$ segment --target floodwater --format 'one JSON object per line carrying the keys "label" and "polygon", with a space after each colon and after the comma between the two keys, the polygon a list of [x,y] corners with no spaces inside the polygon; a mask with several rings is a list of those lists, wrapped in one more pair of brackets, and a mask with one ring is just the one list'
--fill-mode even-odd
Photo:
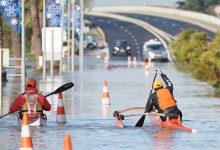
{"label": "floodwater", "polygon": [[[178,71],[174,65],[170,63],[153,63],[149,71],[145,71],[141,62],[128,64],[126,61],[115,61],[105,64],[100,60],[85,60],[85,69],[83,73],[76,71],[74,74],[66,72],[61,76],[56,76],[52,78],[48,76],[45,83],[39,77],[39,86],[43,93],[47,93],[52,91],[64,83],[72,81],[75,85],[73,89],[62,93],[66,111],[67,125],[56,125],[56,110],[57,94],[48,98],[52,106],[52,111],[46,113],[48,117],[48,126],[30,128],[33,144],[35,150],[62,150],[64,134],[69,133],[72,139],[73,149],[78,150],[119,150],[123,149],[130,150],[141,150],[150,149],[162,150],[193,149],[197,150],[206,149],[218,149],[220,146],[220,138],[219,134],[220,122],[220,99],[211,96],[214,91],[213,88],[205,83],[193,79],[190,74],[186,74]],[[151,84],[156,68],[161,68],[174,84],[174,93],[178,106],[183,111],[183,124],[197,130],[196,134],[176,130],[169,130],[162,128],[152,127],[148,115],[146,118],[144,126],[140,128],[133,127],[141,116],[135,117],[125,118],[124,122],[125,128],[115,128],[114,121],[112,115],[114,111],[133,106],[144,106],[150,90]],[[21,127],[18,125],[13,114],[0,120],[0,149],[9,150],[14,150],[19,148]],[[4,100],[1,109],[2,114],[7,113],[9,106],[20,90],[20,86],[19,79],[8,78],[9,82],[4,85]],[[109,108],[103,108],[101,102],[103,81],[108,80],[108,90],[110,95],[111,105]],[[42,77],[39,74],[29,70],[28,76]],[[143,111],[132,111],[125,114],[136,114]]]}

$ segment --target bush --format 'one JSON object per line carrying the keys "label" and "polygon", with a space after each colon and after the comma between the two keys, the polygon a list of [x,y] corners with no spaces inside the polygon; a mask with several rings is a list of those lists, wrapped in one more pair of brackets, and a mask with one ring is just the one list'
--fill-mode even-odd
{"label": "bush", "polygon": [[212,42],[209,43],[207,39],[207,33],[203,32],[197,32],[196,30],[190,29],[180,33],[177,37],[176,41],[172,44],[172,50],[178,62],[179,62],[184,65],[192,72],[193,76],[204,81],[206,81],[214,85],[219,89],[220,89],[220,57],[220,33],[217,33],[215,37]]}

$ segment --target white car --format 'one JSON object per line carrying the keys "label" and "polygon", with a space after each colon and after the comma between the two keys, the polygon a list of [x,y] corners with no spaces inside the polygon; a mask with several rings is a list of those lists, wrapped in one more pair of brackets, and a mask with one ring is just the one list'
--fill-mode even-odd
{"label": "white car", "polygon": [[145,61],[149,59],[153,60],[168,61],[168,55],[167,50],[161,42],[157,40],[152,39],[150,40],[145,42],[143,48],[143,60]]}

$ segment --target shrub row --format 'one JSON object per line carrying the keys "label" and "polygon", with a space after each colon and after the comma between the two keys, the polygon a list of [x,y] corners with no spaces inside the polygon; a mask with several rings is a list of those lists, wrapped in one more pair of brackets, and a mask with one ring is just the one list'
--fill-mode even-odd
{"label": "shrub row", "polygon": [[172,43],[172,52],[178,62],[183,65],[192,72],[193,76],[201,80],[206,81],[210,83],[220,91],[220,37],[220,33],[218,32],[212,40],[213,41],[208,41],[208,38],[207,33],[203,32],[199,32],[193,29],[189,29],[180,33],[177,37],[174,43]]}

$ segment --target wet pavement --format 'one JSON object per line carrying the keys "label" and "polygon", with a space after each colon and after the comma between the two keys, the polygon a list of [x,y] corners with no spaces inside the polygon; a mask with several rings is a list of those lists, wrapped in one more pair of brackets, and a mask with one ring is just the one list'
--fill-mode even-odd
{"label": "wet pavement", "polygon": [[[64,83],[72,81],[75,85],[74,88],[63,93],[63,97],[66,113],[67,121],[67,125],[57,125],[56,120],[56,115],[57,95],[50,96],[48,98],[52,106],[52,111],[46,113],[48,118],[48,125],[41,127],[30,127],[34,148],[36,150],[62,150],[63,138],[65,133],[71,134],[73,149],[80,150],[121,150],[119,149],[134,150],[155,149],[159,150],[194,149],[198,150],[205,149],[218,149],[220,138],[219,134],[220,122],[220,102],[219,98],[211,97],[215,89],[203,82],[193,79],[190,74],[182,73],[172,63],[153,63],[149,70],[145,71],[142,62],[128,64],[128,61],[110,61],[109,64],[104,64],[102,60],[85,59],[85,68],[83,74],[77,71],[72,74],[71,72],[64,72],[62,76],[56,76],[52,78],[48,76],[46,82],[41,81],[41,74],[28,70],[28,77],[33,76],[39,78],[39,89],[45,94],[51,92]],[[140,128],[133,127],[141,116],[137,117],[126,118],[124,121],[125,129],[120,129],[115,127],[112,115],[114,111],[132,106],[144,106],[148,95],[156,68],[160,68],[170,79],[174,85],[174,93],[178,106],[183,111],[183,124],[197,130],[197,135],[182,131],[168,130],[163,128],[151,127],[149,117],[146,117],[144,127]],[[0,130],[0,141],[1,149],[8,150],[14,150],[19,148],[21,127],[18,125],[13,114],[0,120],[1,125]],[[9,77],[9,82],[4,85],[4,98],[1,109],[2,114],[7,113],[9,107],[13,100],[20,92],[20,80]],[[104,80],[107,80],[111,103],[109,108],[102,108],[102,90]],[[143,112],[141,111],[133,111],[126,114]]]}

